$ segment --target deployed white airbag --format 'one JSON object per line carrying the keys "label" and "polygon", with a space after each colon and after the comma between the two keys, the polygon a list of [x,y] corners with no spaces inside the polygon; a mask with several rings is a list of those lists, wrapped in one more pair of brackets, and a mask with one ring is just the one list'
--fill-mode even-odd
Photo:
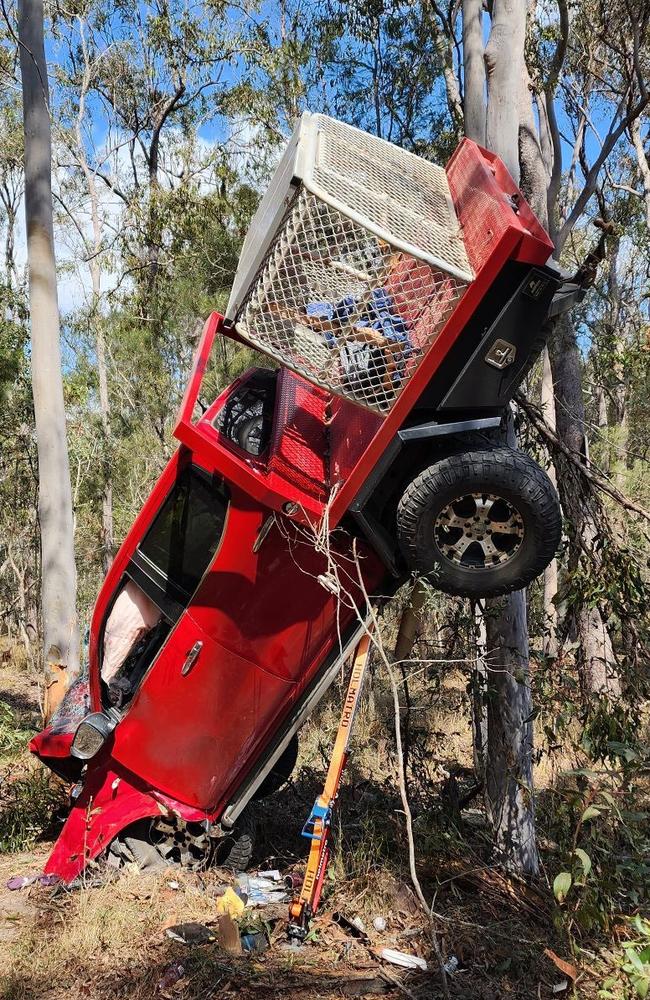
{"label": "deployed white airbag", "polygon": [[104,638],[104,652],[101,671],[102,680],[107,684],[114,679],[129,653],[137,642],[160,621],[161,611],[133,581],[129,580],[121,590],[114,604],[106,623]]}

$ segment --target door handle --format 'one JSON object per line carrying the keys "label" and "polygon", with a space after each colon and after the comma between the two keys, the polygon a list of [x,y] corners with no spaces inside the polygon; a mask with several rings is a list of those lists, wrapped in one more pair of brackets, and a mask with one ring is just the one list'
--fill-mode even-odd
{"label": "door handle", "polygon": [[203,647],[203,641],[196,641],[187,655],[181,670],[181,675],[186,676],[193,667]]}

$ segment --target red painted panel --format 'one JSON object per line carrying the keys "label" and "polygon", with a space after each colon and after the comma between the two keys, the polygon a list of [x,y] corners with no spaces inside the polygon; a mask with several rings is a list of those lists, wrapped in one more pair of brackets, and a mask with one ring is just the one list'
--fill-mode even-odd
{"label": "red painted panel", "polygon": [[278,374],[273,438],[269,450],[270,457],[269,469],[302,491],[325,503],[329,493],[327,461],[327,411],[331,398],[330,394],[286,369],[281,369]]}
{"label": "red painted panel", "polygon": [[[266,730],[269,720],[287,696],[289,684],[261,670],[218,644],[197,627],[189,614],[184,614],[158,659],[137,693],[126,717],[116,729],[112,757],[131,771],[165,793],[190,805],[207,810],[216,804],[257,741],[258,732]],[[203,646],[193,668],[183,677],[181,670],[190,650],[198,640]]]}
{"label": "red painted panel", "polygon": [[57,875],[65,882],[71,881],[83,870],[88,861],[98,856],[124,827],[144,817],[162,815],[158,805],[146,788],[133,784],[106,761],[97,763],[89,769],[80,797],[75,801],[61,833],[44,868],[44,873]]}
{"label": "red painted panel", "polygon": [[[336,616],[336,598],[316,578],[327,570],[327,563],[288,518],[282,517],[274,524],[256,554],[252,549],[259,529],[270,512],[262,510],[234,488],[224,538],[213,566],[201,585],[192,603],[192,615],[202,629],[225,647],[268,672],[289,681],[299,679],[333,629]],[[370,587],[379,581],[381,572],[375,559],[366,558],[374,572],[368,572]]]}
{"label": "red painted panel", "polygon": [[[213,561],[187,611],[181,617],[139,689],[124,719],[115,730],[112,757],[140,778],[185,804],[211,811],[217,809],[242,774],[246,772],[303,687],[308,683],[353,617],[355,611],[319,583],[317,577],[327,570],[327,561],[286,517],[272,527],[257,553],[252,550],[260,528],[270,513],[233,485],[223,538]],[[361,549],[364,580],[369,591],[378,586],[385,572],[372,552]],[[204,643],[198,658],[186,677],[180,673],[188,653],[196,641]],[[356,577],[343,567],[345,588],[361,604],[361,596]]]}

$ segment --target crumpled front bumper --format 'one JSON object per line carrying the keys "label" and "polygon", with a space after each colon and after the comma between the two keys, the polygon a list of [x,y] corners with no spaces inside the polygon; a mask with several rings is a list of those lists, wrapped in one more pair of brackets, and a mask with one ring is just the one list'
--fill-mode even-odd
{"label": "crumpled front bumper", "polygon": [[69,882],[79,875],[89,862],[98,857],[124,828],[137,820],[153,816],[159,816],[167,810],[145,789],[137,787],[123,775],[113,770],[113,762],[109,759],[103,764],[89,769],[79,795],[74,801],[71,811],[44,869],[45,874],[55,874],[65,882]]}

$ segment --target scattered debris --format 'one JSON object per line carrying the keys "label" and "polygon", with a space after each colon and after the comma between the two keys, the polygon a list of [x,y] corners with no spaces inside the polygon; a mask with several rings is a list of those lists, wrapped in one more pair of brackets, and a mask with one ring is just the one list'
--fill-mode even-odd
{"label": "scattered debris", "polygon": [[216,906],[217,914],[227,914],[233,917],[239,916],[245,908],[246,903],[235,891],[232,887],[228,887],[225,891],[223,895],[218,898]]}
{"label": "scattered debris", "polygon": [[6,883],[6,887],[12,891],[20,890],[37,882],[40,886],[51,886],[57,884],[60,880],[59,876],[55,875],[47,875],[43,873],[26,876],[15,876],[9,879]]}
{"label": "scattered debris", "polygon": [[241,935],[241,944],[244,952],[259,954],[267,950],[269,943],[266,935],[262,932],[254,932]]}
{"label": "scattered debris", "polygon": [[379,957],[392,964],[409,969],[419,969],[425,972],[428,968],[426,960],[418,956],[412,955],[392,949],[384,948],[379,953]]}
{"label": "scattered debris", "polygon": [[567,991],[568,987],[568,980],[565,979],[559,983],[552,986],[552,993],[555,995]]}
{"label": "scattered debris", "polygon": [[292,891],[301,887],[304,879],[304,872],[300,873],[294,873],[296,872],[285,875],[284,880],[284,884],[288,891]]}
{"label": "scattered debris", "polygon": [[339,912],[332,913],[332,922],[336,924],[357,938],[367,941],[367,937],[365,933],[365,928],[360,927],[355,921],[349,919],[343,914]]}
{"label": "scattered debris", "polygon": [[376,931],[381,933],[385,931],[387,924],[386,919],[382,916],[377,915],[373,919],[373,926]]}
{"label": "scattered debris", "polygon": [[576,966],[558,956],[553,950],[548,947],[544,949],[544,953],[564,975],[568,977],[571,981],[575,982],[578,974]]}
{"label": "scattered debris", "polygon": [[242,951],[242,945],[239,928],[229,913],[222,913],[217,920],[217,936],[219,945],[224,952],[231,955],[239,955]]}
{"label": "scattered debris", "polygon": [[264,870],[260,870],[256,873],[256,877],[268,879],[274,882],[282,881],[283,877],[278,869],[274,869],[265,871]]}
{"label": "scattered debris", "polygon": [[248,906],[264,906],[269,904],[285,902],[289,899],[286,888],[278,885],[277,880],[264,876],[250,876],[242,874],[237,877],[237,892],[243,895]]}
{"label": "scattered debris", "polygon": [[157,985],[157,991],[165,995],[167,991],[176,985],[185,975],[185,966],[179,961],[175,961],[167,967]]}
{"label": "scattered debris", "polygon": [[190,946],[196,946],[214,942],[216,939],[215,935],[206,925],[196,922],[189,922],[178,924],[167,928],[166,933],[171,939]]}
{"label": "scattered debris", "polygon": [[455,955],[451,955],[444,964],[443,968],[446,974],[451,975],[457,972],[460,966],[460,961]]}

